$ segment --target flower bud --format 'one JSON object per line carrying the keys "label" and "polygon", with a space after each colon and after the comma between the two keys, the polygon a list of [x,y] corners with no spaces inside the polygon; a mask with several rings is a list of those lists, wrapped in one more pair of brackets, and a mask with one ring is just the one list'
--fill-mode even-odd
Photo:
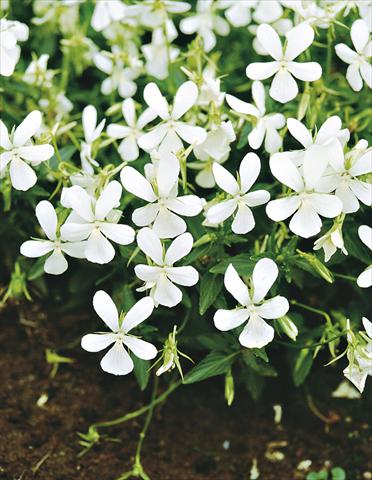
{"label": "flower bud", "polygon": [[291,340],[296,341],[296,338],[298,334],[298,330],[294,322],[287,316],[282,316],[278,321],[281,329]]}

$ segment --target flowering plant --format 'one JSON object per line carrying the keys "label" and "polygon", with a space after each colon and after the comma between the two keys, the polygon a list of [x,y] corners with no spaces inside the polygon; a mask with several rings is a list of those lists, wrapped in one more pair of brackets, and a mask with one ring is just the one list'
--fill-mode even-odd
{"label": "flowering plant", "polygon": [[[296,386],[302,385],[316,360],[342,364],[345,376],[362,392],[371,369],[371,324],[366,317],[368,305],[367,290],[372,284],[372,232],[367,217],[372,201],[372,151],[369,144],[371,69],[371,3],[367,1],[272,1],[269,10],[265,0],[199,0],[195,2],[164,0],[125,1],[113,0],[49,2],[48,10],[35,0],[32,13],[17,2],[2,2],[3,17],[0,21],[0,67],[2,119],[0,123],[1,302],[47,298],[59,303],[59,311],[91,310],[91,304],[108,329],[91,313],[99,333],[86,334],[90,326],[81,324],[81,348],[94,353],[110,347],[100,363],[105,372],[121,376],[133,371],[141,389],[159,378],[168,385],[164,399],[181,383],[196,383],[214,376],[224,376],[227,402],[234,398],[234,384],[242,384],[255,399],[262,393],[265,377],[276,376],[275,351],[286,352],[287,370]],[[146,479],[139,462],[133,467]]]}

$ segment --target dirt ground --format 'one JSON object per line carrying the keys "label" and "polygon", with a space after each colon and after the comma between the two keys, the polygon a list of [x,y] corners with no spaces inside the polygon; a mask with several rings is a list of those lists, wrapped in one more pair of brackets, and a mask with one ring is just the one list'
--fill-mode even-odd
{"label": "dirt ground", "polygon": [[[156,409],[143,448],[143,466],[152,480],[249,480],[252,461],[256,458],[261,480],[288,480],[305,478],[306,474],[296,469],[301,460],[311,459],[313,469],[319,469],[325,464],[345,468],[348,480],[370,478],[364,473],[372,471],[370,412],[372,405],[368,393],[360,400],[331,399],[330,394],[340,380],[339,372],[321,367],[312,374],[309,387],[315,405],[321,414],[336,421],[326,429],[326,424],[310,410],[305,391],[292,389],[290,381],[282,377],[269,385],[262,400],[254,404],[245,391],[238,389],[235,402],[228,408],[224,400],[222,379],[216,378],[203,383],[179,387],[166,402]],[[20,312],[14,308],[3,310],[0,314],[0,480],[114,480],[123,472],[131,468],[144,416],[101,432],[117,441],[104,439],[80,459],[77,455],[81,449],[76,432],[86,432],[91,423],[111,419],[136,409],[149,401],[150,391],[141,393],[132,377],[118,378],[103,373],[99,367],[99,355],[83,352],[72,340],[88,330],[85,317],[59,317],[54,314],[47,317],[27,307],[27,311]],[[58,348],[60,354],[74,358],[74,363],[61,366],[54,378],[49,377],[51,368],[45,361],[46,348]],[[280,426],[274,423],[273,404],[282,404],[283,416]],[[282,452],[283,458],[274,462],[272,451]],[[49,397],[41,407],[36,403],[44,393]],[[160,384],[160,389],[166,388],[164,379]]]}

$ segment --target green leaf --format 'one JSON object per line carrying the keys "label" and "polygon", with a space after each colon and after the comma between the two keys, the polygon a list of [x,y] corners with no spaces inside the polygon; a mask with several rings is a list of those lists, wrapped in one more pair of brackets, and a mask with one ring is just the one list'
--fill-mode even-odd
{"label": "green leaf", "polygon": [[276,370],[271,366],[266,363],[261,359],[255,356],[255,355],[250,349],[243,351],[243,361],[245,362],[246,366],[253,370],[257,373],[262,376],[272,377],[276,377],[278,374]]}
{"label": "green leaf", "polygon": [[318,474],[316,472],[312,472],[310,473],[306,476],[306,480],[318,480]]}
{"label": "green leaf", "polygon": [[233,264],[238,273],[245,276],[251,275],[256,262],[252,260],[250,254],[243,253],[232,257],[229,257],[223,260],[209,270],[211,273],[215,273],[224,274],[229,264]]}
{"label": "green leaf", "polygon": [[346,480],[346,475],[345,471],[341,468],[340,467],[336,467],[331,470],[332,476],[332,480]]}
{"label": "green leaf", "polygon": [[27,277],[29,281],[35,280],[44,274],[44,272],[45,256],[38,258],[34,264],[33,264],[28,273]]}
{"label": "green leaf", "polygon": [[211,274],[208,272],[202,276],[200,284],[199,310],[199,311],[202,316],[214,302],[221,290],[223,285],[223,280],[221,276]]}
{"label": "green leaf", "polygon": [[231,366],[233,360],[233,356],[224,354],[224,353],[212,351],[198,364],[188,372],[184,378],[183,384],[189,384],[199,382],[208,378],[220,375],[226,373]]}
{"label": "green leaf", "polygon": [[209,334],[204,334],[198,335],[195,337],[195,341],[199,343],[201,346],[210,350],[221,350],[225,349],[228,344],[228,342],[226,338],[223,334],[219,333],[207,333]]}
{"label": "green leaf", "polygon": [[132,359],[134,364],[134,374],[139,386],[142,391],[146,389],[149,380],[149,376],[150,362],[146,360],[143,360],[139,358],[134,355],[132,355]]}
{"label": "green leaf", "polygon": [[295,361],[294,366],[293,372],[292,374],[294,383],[297,387],[303,384],[311,369],[313,361],[313,356],[311,351],[307,349],[301,349]]}
{"label": "green leaf", "polygon": [[258,374],[249,368],[245,368],[244,372],[243,381],[245,387],[251,396],[253,400],[257,401],[260,397],[262,393],[265,381],[264,377]]}

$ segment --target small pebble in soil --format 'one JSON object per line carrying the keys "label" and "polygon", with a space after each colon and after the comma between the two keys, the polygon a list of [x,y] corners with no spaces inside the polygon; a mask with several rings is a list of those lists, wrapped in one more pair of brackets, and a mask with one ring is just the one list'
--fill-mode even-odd
{"label": "small pebble in soil", "polygon": [[222,445],[222,446],[224,450],[228,450],[230,447],[230,441],[226,440],[225,440]]}

